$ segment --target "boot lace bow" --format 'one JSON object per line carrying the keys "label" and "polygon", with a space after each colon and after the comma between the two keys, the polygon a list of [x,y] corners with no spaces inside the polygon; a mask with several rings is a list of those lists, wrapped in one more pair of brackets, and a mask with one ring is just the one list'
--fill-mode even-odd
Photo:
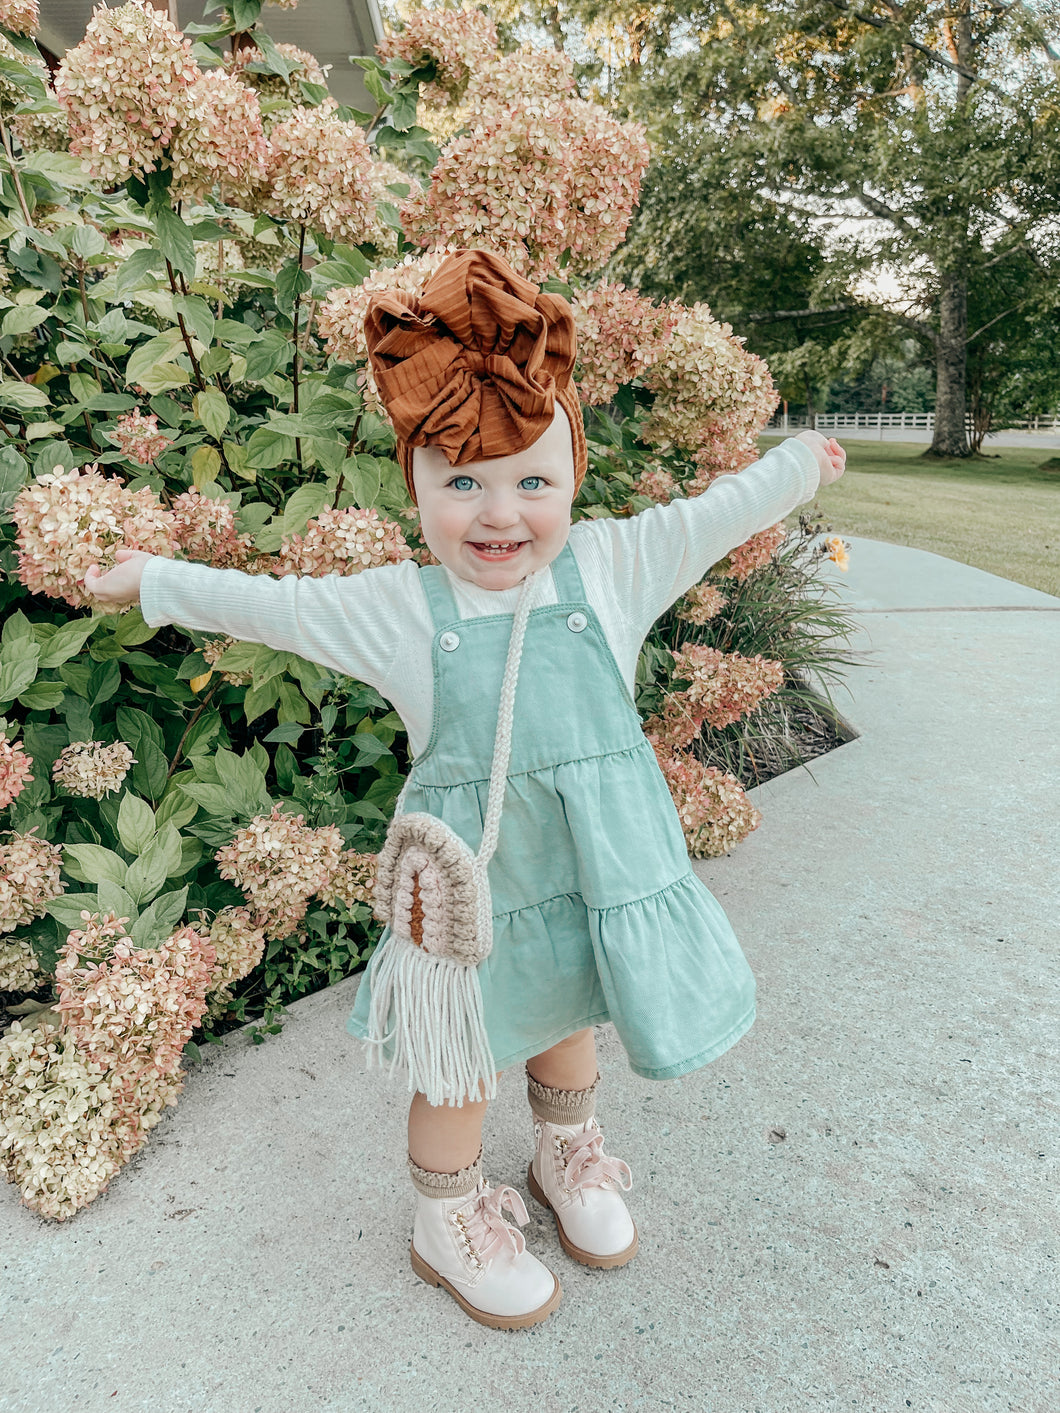
{"label": "boot lace bow", "polygon": [[466,1229],[469,1240],[482,1259],[488,1261],[507,1247],[518,1257],[525,1249],[525,1239],[520,1231],[509,1224],[501,1212],[506,1207],[520,1227],[528,1223],[529,1217],[525,1204],[517,1191],[508,1185],[495,1189],[487,1188],[481,1195],[468,1220]]}
{"label": "boot lace bow", "polygon": [[566,1148],[565,1185],[570,1192],[579,1192],[584,1202],[584,1189],[602,1186],[609,1180],[615,1180],[622,1190],[628,1192],[632,1187],[632,1177],[630,1168],[626,1163],[603,1152],[603,1135],[600,1129],[583,1132],[570,1139]]}

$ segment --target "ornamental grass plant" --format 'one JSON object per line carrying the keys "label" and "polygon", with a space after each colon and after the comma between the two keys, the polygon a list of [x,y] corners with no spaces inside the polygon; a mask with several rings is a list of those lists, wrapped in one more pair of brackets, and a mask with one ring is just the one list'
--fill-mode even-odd
{"label": "ornamental grass plant", "polygon": [[[217,9],[183,34],[145,0],[97,11],[52,84],[33,42],[36,6],[0,0],[0,608],[0,1021],[0,1164],[36,1213],[64,1221],[99,1194],[181,1092],[183,1060],[239,1024],[259,1043],[280,1029],[285,1005],[362,967],[380,934],[370,906],[375,862],[409,762],[403,722],[374,689],[285,651],[146,623],[138,610],[94,612],[81,587],[88,565],[111,566],[118,545],[257,574],[349,574],[410,558],[430,564],[367,365],[361,323],[370,290],[394,286],[418,293],[453,242],[493,248],[575,305],[590,463],[573,516],[627,516],[742,470],[777,399],[767,368],[705,306],[655,305],[607,279],[606,262],[623,238],[649,153],[643,130],[578,97],[565,55],[497,52],[495,31],[478,11],[412,14],[379,54],[360,61],[376,111],[362,114],[335,103],[314,57],[270,40],[253,0]],[[746,765],[774,747],[812,672],[838,667],[843,615],[819,602],[806,530],[791,543],[776,526],[739,547],[653,629],[638,670],[639,703],[694,854],[724,853],[756,826]]]}

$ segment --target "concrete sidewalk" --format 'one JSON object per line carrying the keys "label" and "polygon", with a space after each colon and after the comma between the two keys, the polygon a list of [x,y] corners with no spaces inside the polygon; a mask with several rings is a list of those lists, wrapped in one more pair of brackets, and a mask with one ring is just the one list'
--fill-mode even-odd
{"label": "concrete sidewalk", "polygon": [[[868,655],[836,702],[860,737],[752,792],[764,822],[731,856],[695,865],[730,915],[759,980],[759,1019],[749,1035],[711,1067],[663,1085],[633,1077],[610,1028],[601,1029],[602,1115],[610,1150],[630,1161],[642,1251],[628,1267],[607,1273],[573,1265],[533,1200],[527,1243],[560,1273],[565,1301],[543,1327],[508,1335],[473,1325],[446,1294],[421,1286],[407,1264],[412,1193],[403,1169],[406,1096],[370,1071],[344,1025],[356,978],[295,1005],[282,1035],[257,1048],[240,1031],[191,1071],[183,1098],[103,1196],[63,1226],[42,1221],[1,1191],[0,1410],[12,1413],[458,1413],[602,1413],[607,1410],[773,1413],[812,1410],[1050,1413],[1060,1406],[1056,1210],[1056,734],[1060,600],[923,552],[851,537],[851,571],[832,577],[859,614],[858,647]],[[524,1188],[529,1136],[521,1076],[510,1072],[487,1125],[487,1175]]]}

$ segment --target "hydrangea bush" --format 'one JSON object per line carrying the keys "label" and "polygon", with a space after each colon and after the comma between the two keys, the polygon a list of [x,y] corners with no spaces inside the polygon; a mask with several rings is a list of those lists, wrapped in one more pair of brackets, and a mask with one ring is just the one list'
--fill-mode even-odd
{"label": "hydrangea bush", "polygon": [[[32,39],[38,20],[34,0],[0,3],[0,276],[0,1003],[18,1018],[0,1040],[0,1163],[36,1212],[63,1221],[102,1190],[182,1090],[181,1059],[231,1025],[250,1021],[255,1042],[279,1029],[284,1003],[343,977],[366,961],[379,935],[371,906],[375,861],[409,761],[401,720],[371,688],[286,652],[145,623],[138,610],[100,613],[81,589],[88,566],[109,567],[120,544],[254,574],[348,574],[410,558],[432,564],[393,455],[394,441],[366,365],[362,320],[370,291],[393,285],[418,293],[452,246],[485,245],[572,301],[580,330],[579,383],[592,462],[574,516],[626,516],[679,495],[697,495],[747,464],[776,399],[766,368],[703,306],[656,305],[607,279],[606,262],[624,236],[648,154],[644,132],[578,96],[566,56],[525,49],[502,57],[491,20],[476,10],[415,12],[362,69],[377,111],[359,114],[334,102],[314,56],[270,40],[250,0],[181,32],[144,0],[98,10],[51,85]],[[730,850],[759,820],[724,752],[805,689],[797,670],[826,662],[826,634],[793,628],[811,592],[813,550],[775,526],[738,548],[654,627],[638,669],[638,702],[694,854]],[[763,584],[785,609],[764,629],[753,598]],[[844,545],[835,537],[824,550],[842,564]]]}

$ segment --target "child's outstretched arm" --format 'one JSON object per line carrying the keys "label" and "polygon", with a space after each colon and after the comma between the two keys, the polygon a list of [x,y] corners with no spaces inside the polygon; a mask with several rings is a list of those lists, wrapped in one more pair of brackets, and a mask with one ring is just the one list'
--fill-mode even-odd
{"label": "child's outstretched arm", "polygon": [[626,519],[595,519],[582,533],[596,538],[618,602],[622,605],[630,628],[643,637],[667,608],[702,579],[708,570],[751,536],[775,524],[844,473],[845,453],[838,443],[812,430],[768,450],[762,458],[737,474],[720,476],[699,497],[679,498]]}
{"label": "child's outstretched arm", "polygon": [[363,571],[356,575],[315,577],[292,575],[277,578],[171,559],[121,547],[115,552],[116,567],[102,574],[94,566],[85,574],[84,589],[103,605],[116,607],[139,601],[146,622],[154,627],[170,623],[288,651],[384,690],[402,640],[396,606],[416,600],[418,567],[413,561]]}

